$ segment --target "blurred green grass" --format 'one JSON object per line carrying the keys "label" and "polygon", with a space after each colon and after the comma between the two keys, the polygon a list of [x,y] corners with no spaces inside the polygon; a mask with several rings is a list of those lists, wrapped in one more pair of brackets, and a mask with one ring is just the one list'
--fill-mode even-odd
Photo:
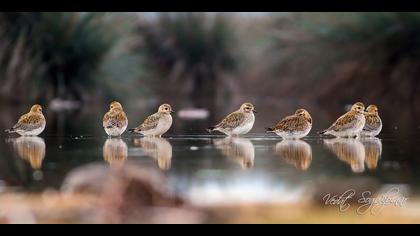
{"label": "blurred green grass", "polygon": [[271,13],[254,15],[242,13],[61,13],[19,13],[0,13],[0,95],[2,103],[17,102],[24,104],[37,102],[46,103],[57,97],[66,100],[110,102],[113,98],[127,102],[145,99],[159,101],[183,100],[183,106],[205,107],[212,111],[216,111],[230,103],[239,103],[245,100],[286,102],[300,104],[329,105],[334,113],[341,112],[343,106],[358,100],[377,104],[386,109],[384,113],[391,114],[392,107],[399,106],[409,116],[415,117],[419,113],[416,108],[420,98],[418,92],[420,73],[420,13]]}

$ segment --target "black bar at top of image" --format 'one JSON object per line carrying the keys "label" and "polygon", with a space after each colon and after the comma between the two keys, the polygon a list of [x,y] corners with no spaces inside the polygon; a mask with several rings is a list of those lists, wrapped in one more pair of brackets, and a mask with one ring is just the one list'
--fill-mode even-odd
{"label": "black bar at top of image", "polygon": [[0,11],[120,11],[124,12],[143,11],[224,11],[228,12],[231,11],[413,11],[420,9],[418,1],[412,0],[389,1],[367,0],[297,0],[293,1],[275,0],[267,1],[269,0],[226,0],[222,1],[214,0],[211,1],[197,0],[120,0],[41,0],[13,0],[9,1],[1,1],[0,6]]}

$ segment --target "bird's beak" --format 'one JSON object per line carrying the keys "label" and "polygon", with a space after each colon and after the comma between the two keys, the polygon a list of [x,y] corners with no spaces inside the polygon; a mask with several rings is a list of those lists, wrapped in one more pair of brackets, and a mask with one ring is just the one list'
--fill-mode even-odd
{"label": "bird's beak", "polygon": [[171,110],[170,114],[171,113],[172,114],[177,112],[172,110]]}
{"label": "bird's beak", "polygon": [[258,112],[255,110],[253,110],[253,113],[257,114]]}

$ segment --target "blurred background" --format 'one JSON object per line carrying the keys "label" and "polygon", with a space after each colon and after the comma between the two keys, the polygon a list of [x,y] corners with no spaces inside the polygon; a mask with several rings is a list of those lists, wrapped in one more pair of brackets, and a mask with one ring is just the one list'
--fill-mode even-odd
{"label": "blurred background", "polygon": [[174,125],[172,133],[203,133],[205,127],[215,123],[244,102],[253,102],[260,112],[253,132],[264,132],[263,128],[292,113],[299,107],[306,107],[314,117],[316,129],[325,128],[340,114],[346,110],[346,106],[357,101],[378,104],[387,130],[408,130],[419,127],[420,33],[420,13],[51,13],[0,13],[0,106],[3,112],[0,118],[0,129],[9,128],[21,113],[25,113],[34,102],[44,104],[48,122],[47,135],[82,134],[103,134],[100,122],[111,100],[118,100],[124,105],[129,117],[131,126],[137,125],[161,103],[168,102],[179,112]]}
{"label": "blurred background", "polygon": [[[179,222],[323,222],[420,222],[419,146],[420,130],[420,13],[102,13],[18,12],[0,14],[0,137],[4,137],[0,144],[0,222],[71,222]],[[101,120],[114,99],[122,103],[129,119],[129,128],[137,126],[163,103],[170,103],[176,112],[172,128],[164,139],[150,140],[127,134],[121,139],[107,139]],[[362,217],[354,212],[342,214],[338,209],[325,207],[322,197],[327,193],[342,193],[350,188],[382,193],[395,184],[410,200],[410,207],[391,210],[387,213]],[[377,105],[385,127],[379,139],[337,141],[320,138],[316,132],[327,127],[357,101]],[[234,140],[217,136],[182,136],[177,135],[206,134],[205,128],[214,125],[245,102],[253,102],[258,112],[252,135]],[[264,133],[266,127],[295,112],[299,108],[306,108],[313,116],[314,126],[309,136],[291,144]],[[41,138],[15,138],[2,132],[15,124],[19,116],[27,112],[34,103],[42,104],[48,125]],[[165,207],[179,206],[183,200],[173,197],[173,193],[184,198],[187,202],[210,208],[210,220],[202,220],[197,212],[170,211],[162,218]],[[227,208],[220,210],[214,203],[227,203]],[[238,203],[246,208],[228,208]],[[144,206],[158,206],[149,212]],[[170,194],[163,192],[164,187],[171,189]],[[272,207],[280,202],[284,208]],[[68,198],[68,191],[77,195]]]}

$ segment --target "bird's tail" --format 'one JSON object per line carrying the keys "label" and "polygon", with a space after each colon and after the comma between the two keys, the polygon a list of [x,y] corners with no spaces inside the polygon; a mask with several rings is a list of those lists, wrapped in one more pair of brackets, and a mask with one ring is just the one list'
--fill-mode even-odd
{"label": "bird's tail", "polygon": [[6,133],[15,133],[16,131],[16,130],[12,128],[10,129],[5,130]]}
{"label": "bird's tail", "polygon": [[266,127],[265,130],[266,128],[266,133],[270,133],[274,132],[274,129],[270,127]]}
{"label": "bird's tail", "polygon": [[209,133],[212,133],[216,127],[212,126],[214,127],[210,127],[205,130]]}
{"label": "bird's tail", "polygon": [[322,135],[326,133],[327,131],[328,133],[328,129],[326,130],[324,130],[317,133],[321,135]]}

